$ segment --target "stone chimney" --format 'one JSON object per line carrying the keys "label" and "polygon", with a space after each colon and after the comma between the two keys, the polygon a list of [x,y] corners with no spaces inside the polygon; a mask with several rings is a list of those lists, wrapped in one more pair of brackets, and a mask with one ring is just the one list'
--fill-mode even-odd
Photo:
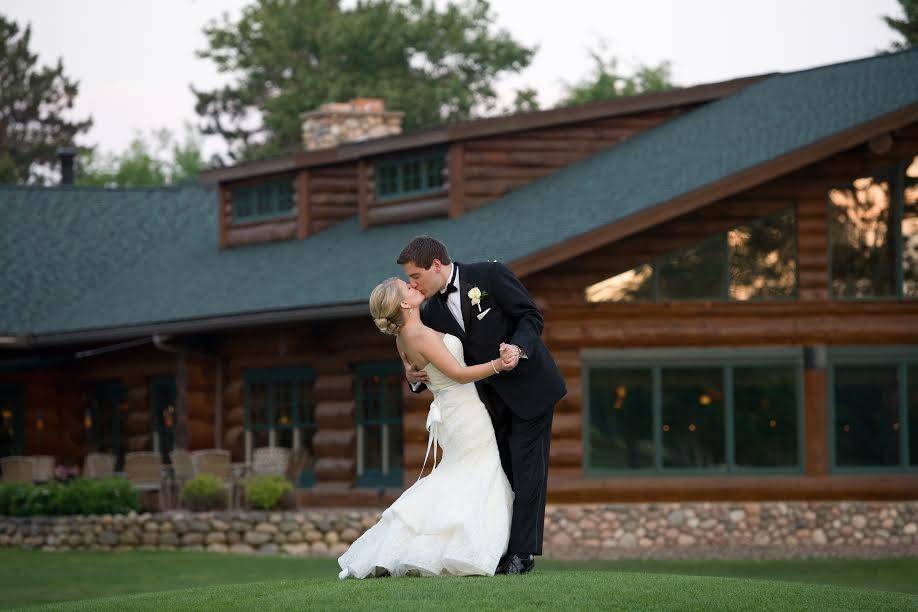
{"label": "stone chimney", "polygon": [[304,149],[311,150],[334,147],[340,144],[361,141],[400,134],[404,112],[385,111],[384,100],[375,98],[357,98],[345,103],[330,103],[322,105],[319,110],[307,112],[302,115],[302,129]]}

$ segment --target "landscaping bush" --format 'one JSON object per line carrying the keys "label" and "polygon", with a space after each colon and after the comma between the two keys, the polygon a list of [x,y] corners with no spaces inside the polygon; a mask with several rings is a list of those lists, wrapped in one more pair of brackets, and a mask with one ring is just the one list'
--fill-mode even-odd
{"label": "landscaping bush", "polygon": [[245,494],[247,503],[262,510],[275,509],[284,495],[293,491],[293,485],[281,475],[263,475],[248,478],[245,485]]}
{"label": "landscaping bush", "polygon": [[188,481],[180,492],[180,500],[184,506],[193,511],[205,511],[225,508],[227,504],[227,491],[222,480],[213,475],[201,474]]}
{"label": "landscaping bush", "polygon": [[12,516],[32,516],[122,514],[138,510],[139,506],[137,494],[130,482],[122,477],[100,480],[74,479],[64,482],[51,482],[39,485],[12,483],[0,485],[0,514]]}

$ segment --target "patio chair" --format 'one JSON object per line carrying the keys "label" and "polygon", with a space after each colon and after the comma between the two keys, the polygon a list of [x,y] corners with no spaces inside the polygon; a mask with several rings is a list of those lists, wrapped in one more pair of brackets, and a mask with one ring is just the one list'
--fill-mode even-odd
{"label": "patio chair", "polygon": [[158,507],[161,511],[164,507],[163,491],[164,472],[159,453],[150,451],[138,451],[125,454],[124,470],[127,478],[140,493],[156,491],[158,500]]}
{"label": "patio chair", "polygon": [[55,457],[46,455],[33,455],[29,457],[33,462],[33,480],[36,482],[48,482],[54,478]]}
{"label": "patio chair", "polygon": [[3,482],[9,482],[32,483],[34,478],[34,463],[30,457],[24,456],[7,456],[0,459],[0,469],[2,469],[2,478]]}
{"label": "patio chair", "polygon": [[260,447],[255,449],[254,448],[251,475],[255,476],[269,474],[286,475],[287,469],[290,462],[291,453],[290,449],[283,447]]}
{"label": "patio chair", "polygon": [[83,476],[86,478],[96,479],[113,478],[115,470],[115,458],[112,454],[93,452],[87,454],[84,461]]}
{"label": "patio chair", "polygon": [[191,452],[191,458],[195,475],[204,474],[212,475],[222,480],[228,492],[229,503],[230,507],[236,507],[238,490],[237,483],[232,468],[230,451],[223,449],[204,449]]}
{"label": "patio chair", "polygon": [[194,467],[192,461],[191,455],[187,450],[179,449],[175,449],[169,453],[171,464],[171,480],[169,489],[170,505],[177,505],[176,501],[181,490],[184,486],[195,474]]}

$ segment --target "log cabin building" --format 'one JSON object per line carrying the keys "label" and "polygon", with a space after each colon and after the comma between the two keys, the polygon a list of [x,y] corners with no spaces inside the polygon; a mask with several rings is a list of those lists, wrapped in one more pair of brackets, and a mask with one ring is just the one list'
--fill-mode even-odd
{"label": "log cabin building", "polygon": [[918,488],[918,50],[783,74],[765,75],[573,107],[454,124],[407,134],[398,133],[399,116],[372,99],[328,106],[304,116],[304,148],[289,155],[206,171],[197,185],[150,189],[1,187],[0,196],[0,454],[52,454],[62,463],[80,463],[87,452],[149,450],[226,448],[242,463],[260,446],[307,448],[312,460],[300,477],[298,495],[305,505],[380,505],[417,479],[426,440],[425,417],[430,395],[409,392],[391,338],[378,334],[368,316],[367,298],[375,283],[401,272],[394,259],[411,236],[430,233],[444,241],[457,261],[502,260],[522,279],[545,314],[544,338],[566,378],[568,394],[556,408],[550,466],[549,501],[915,499]]}

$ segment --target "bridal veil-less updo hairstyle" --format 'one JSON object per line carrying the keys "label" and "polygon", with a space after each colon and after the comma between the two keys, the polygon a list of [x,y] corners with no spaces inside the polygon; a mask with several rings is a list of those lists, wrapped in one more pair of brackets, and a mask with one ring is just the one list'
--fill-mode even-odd
{"label": "bridal veil-less updo hairstyle", "polygon": [[391,335],[397,335],[404,322],[401,305],[403,297],[398,278],[392,277],[384,281],[375,287],[371,293],[369,301],[369,309],[374,322],[381,332]]}

